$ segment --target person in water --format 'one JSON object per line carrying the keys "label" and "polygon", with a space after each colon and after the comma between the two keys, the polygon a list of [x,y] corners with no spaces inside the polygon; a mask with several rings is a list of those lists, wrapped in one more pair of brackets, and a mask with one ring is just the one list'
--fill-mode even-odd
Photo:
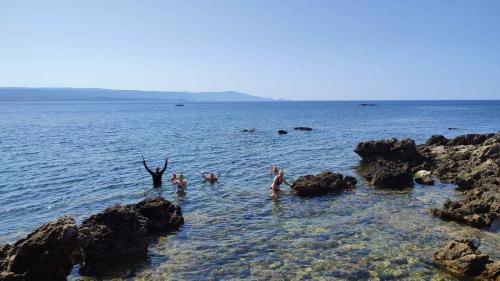
{"label": "person in water", "polygon": [[159,166],[157,167],[156,168],[154,172],[148,167],[145,160],[143,158],[143,164],[146,169],[150,174],[152,176],[153,182],[154,187],[158,187],[162,185],[162,176],[167,167],[168,163],[168,158],[166,158],[165,163],[163,169],[161,169],[161,171]]}
{"label": "person in water", "polygon": [[279,170],[277,175],[274,178],[272,183],[271,188],[273,195],[273,196],[277,195],[280,190],[280,185],[284,183],[289,186],[291,186],[284,178],[284,172],[283,170]]}
{"label": "person in water", "polygon": [[278,166],[277,166],[273,164],[271,167],[271,174],[276,175],[274,176],[278,175],[279,170]]}
{"label": "person in water", "polygon": [[177,174],[174,172],[169,180],[171,184],[174,184],[176,182],[177,178]]}
{"label": "person in water", "polygon": [[183,175],[182,174],[178,176],[174,183],[176,184],[178,189],[184,189],[186,187],[187,183],[184,179]]}
{"label": "person in water", "polygon": [[207,181],[211,183],[212,184],[216,183],[216,181],[217,183],[220,176],[220,174],[209,173],[209,175],[207,176],[202,172],[200,172],[205,181]]}

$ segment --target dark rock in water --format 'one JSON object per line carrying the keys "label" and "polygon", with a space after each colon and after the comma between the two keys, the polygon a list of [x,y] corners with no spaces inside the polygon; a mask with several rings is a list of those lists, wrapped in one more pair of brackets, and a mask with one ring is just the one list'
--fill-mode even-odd
{"label": "dark rock in water", "polygon": [[244,129],[241,131],[246,132],[255,132],[256,129],[255,128],[251,128],[249,129]]}
{"label": "dark rock in water", "polygon": [[415,161],[419,161],[421,158],[414,141],[410,139],[407,139],[399,141],[394,138],[389,140],[371,141],[363,142],[359,143],[357,147],[354,151],[366,162],[370,162],[379,159],[387,160],[392,161],[402,161],[406,162]]}
{"label": "dark rock in water", "polygon": [[137,209],[132,205],[123,206],[117,205],[106,209],[104,212],[92,216],[84,220],[79,228],[79,242],[82,249],[84,265],[81,268],[82,273],[90,273],[94,271],[92,268],[94,264],[98,264],[101,260],[140,254],[146,255],[148,245],[146,227],[147,223],[147,219],[139,213]]}
{"label": "dark rock in water", "polygon": [[470,239],[456,239],[446,243],[445,245],[434,254],[434,264],[445,269],[450,272],[465,277],[477,277],[485,279],[498,280],[497,278],[500,278],[498,267],[499,263],[495,263],[490,260],[488,255],[484,254],[477,250],[477,246]]}
{"label": "dark rock in water", "polygon": [[345,175],[344,180],[349,183],[353,186],[355,186],[357,183],[357,179],[355,177],[351,176],[346,176]]}
{"label": "dark rock in water", "polygon": [[370,103],[364,103],[360,104],[360,106],[376,106],[376,104]]}
{"label": "dark rock in water", "polygon": [[449,127],[448,130],[458,130],[458,128],[453,127]]}
{"label": "dark rock in water", "polygon": [[308,175],[299,177],[293,184],[291,188],[292,188],[297,195],[304,196],[311,196],[327,194],[327,193],[340,192],[353,187],[356,183],[356,179],[352,177],[348,177],[344,178],[342,174],[329,172],[324,172],[317,175]]}
{"label": "dark rock in water", "polygon": [[69,274],[74,264],[78,262],[79,256],[77,241],[77,229],[74,218],[68,216],[64,216],[55,221],[47,223],[37,228],[25,238],[18,241],[13,245],[4,245],[0,247],[0,268],[2,272],[0,274],[0,280],[65,280],[67,275]]}
{"label": "dark rock in water", "polygon": [[282,135],[289,133],[285,130],[278,130],[278,134],[281,135]]}
{"label": "dark rock in water", "polygon": [[295,127],[294,130],[305,131],[312,131],[312,128],[308,127]]}
{"label": "dark rock in water", "polygon": [[393,188],[398,189],[410,187],[413,185],[413,176],[409,168],[408,164],[404,163],[399,163],[391,161],[377,160],[377,161],[360,165],[358,168],[358,172],[364,177],[369,180],[371,184],[377,187],[386,188]]}
{"label": "dark rock in water", "polygon": [[171,203],[163,198],[159,197],[157,198],[146,199],[136,204],[135,206],[141,215],[147,218],[146,231],[149,236],[156,233],[168,232],[178,230],[180,226],[185,222],[182,216],[181,208]]}
{"label": "dark rock in water", "polygon": [[450,140],[445,137],[441,135],[433,135],[426,143],[426,145],[447,145]]}
{"label": "dark rock in water", "polygon": [[93,275],[101,275],[103,270],[107,270],[115,265],[126,264],[139,264],[145,260],[147,256],[148,238],[156,234],[177,230],[184,222],[180,207],[172,204],[168,201],[160,197],[150,199],[146,199],[136,204],[124,205],[116,205],[105,210],[84,220],[78,230],[79,235],[78,238],[83,257],[83,265],[80,269],[82,274]]}
{"label": "dark rock in water", "polygon": [[450,141],[449,145],[455,146],[458,145],[479,145],[483,143],[487,139],[495,135],[493,134],[468,134],[464,135],[458,136]]}

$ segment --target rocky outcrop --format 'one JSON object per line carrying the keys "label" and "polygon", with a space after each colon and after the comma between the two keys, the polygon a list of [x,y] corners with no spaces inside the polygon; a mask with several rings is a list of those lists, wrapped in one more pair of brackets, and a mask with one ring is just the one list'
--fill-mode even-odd
{"label": "rocky outcrop", "polygon": [[278,130],[278,134],[281,135],[287,134],[289,133],[285,130]]}
{"label": "rocky outcrop", "polygon": [[434,254],[434,264],[454,274],[464,277],[475,277],[479,279],[496,280],[500,280],[500,263],[491,261],[488,255],[484,254],[477,250],[477,247],[472,240],[466,239],[456,239],[446,243],[445,245]]}
{"label": "rocky outcrop", "polygon": [[72,217],[64,216],[55,221],[42,225],[25,238],[18,241],[13,245],[0,245],[0,280],[65,280],[75,263],[83,262],[80,268],[82,274],[91,275],[97,275],[116,264],[125,265],[130,261],[134,263],[143,262],[146,256],[149,239],[159,234],[177,230],[184,222],[181,211],[179,207],[162,198],[146,199],[136,204],[113,206],[84,220],[78,229]]}
{"label": "rocky outcrop", "polygon": [[432,209],[431,213],[444,219],[457,221],[476,227],[487,227],[500,217],[500,133],[495,134],[471,134],[459,136],[450,140],[442,136],[434,136],[423,145],[419,146],[419,151],[424,157],[432,159],[432,172],[441,180],[454,183],[464,192],[462,199],[455,201],[447,200],[441,209]]}
{"label": "rocky outcrop", "polygon": [[368,180],[371,184],[377,187],[388,188],[400,188],[411,187],[413,183],[413,177],[412,168],[421,166],[423,162],[423,158],[418,151],[414,141],[409,139],[399,141],[395,138],[387,140],[360,142],[354,151],[363,159],[358,167],[358,173]]}
{"label": "rocky outcrop", "polygon": [[251,128],[247,129],[243,129],[242,132],[254,132],[257,130],[254,128]]}
{"label": "rocky outcrop", "polygon": [[[84,220],[78,230],[79,234],[78,238],[79,244],[82,250],[83,264],[80,271],[85,274],[98,274],[112,263],[114,259],[120,259],[120,262],[126,262],[128,257],[135,262],[142,257],[146,257],[148,242],[148,238],[156,234],[177,230],[184,221],[182,216],[180,207],[175,206],[165,199],[159,197],[152,199],[146,199],[136,204],[126,205],[116,205],[107,209]],[[103,268],[103,263],[107,266]]]}
{"label": "rocky outcrop", "polygon": [[309,127],[294,127],[294,130],[305,131],[312,131],[313,129]]}
{"label": "rocky outcrop", "polygon": [[359,165],[357,170],[359,174],[369,181],[371,185],[382,188],[390,188],[399,189],[413,186],[413,176],[411,172],[407,163],[401,163],[392,161],[380,160],[372,162]]}
{"label": "rocky outcrop", "polygon": [[[464,192],[464,198],[457,201],[446,201],[442,209],[432,209],[431,213],[442,218],[456,221],[479,227],[489,227],[500,215],[500,133],[495,134],[470,134],[458,136],[452,139],[439,135],[432,136],[425,144],[415,145],[413,140],[399,140],[395,139],[363,142],[358,145],[355,151],[362,159],[357,171],[372,184],[381,187],[391,187],[388,185],[403,187],[410,181],[408,175],[403,172],[407,170],[414,173],[424,170],[431,172],[428,176],[416,175],[415,182],[423,184],[433,184],[432,174],[442,181],[456,183]],[[393,177],[388,176],[393,173]]]}
{"label": "rocky outcrop", "polygon": [[357,182],[355,178],[350,176],[344,177],[341,173],[324,172],[317,175],[308,175],[299,177],[292,185],[292,189],[297,195],[304,196],[312,196],[323,195],[329,193],[341,192],[347,189],[351,189],[355,186]]}
{"label": "rocky outcrop", "polygon": [[0,270],[1,268],[0,280],[64,280],[71,270],[74,264],[78,262],[79,258],[79,251],[77,243],[77,229],[74,218],[68,216],[64,216],[55,221],[47,223],[36,229],[25,238],[18,241],[13,245],[4,245],[0,246]]}

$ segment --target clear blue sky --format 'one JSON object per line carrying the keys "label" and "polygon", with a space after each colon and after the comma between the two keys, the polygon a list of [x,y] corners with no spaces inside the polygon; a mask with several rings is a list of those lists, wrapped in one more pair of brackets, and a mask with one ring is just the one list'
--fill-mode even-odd
{"label": "clear blue sky", "polygon": [[359,1],[246,1],[117,1],[28,1],[6,0],[0,2],[0,86],[53,87],[95,87],[120,89],[209,91],[234,90],[266,97],[296,99],[500,99],[500,1],[447,1],[443,0]]}

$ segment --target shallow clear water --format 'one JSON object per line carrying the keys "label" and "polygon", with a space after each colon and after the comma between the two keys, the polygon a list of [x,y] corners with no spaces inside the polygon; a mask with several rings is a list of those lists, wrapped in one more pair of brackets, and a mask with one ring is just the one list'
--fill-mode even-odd
{"label": "shallow clear water", "polygon": [[[355,102],[193,103],[180,108],[168,103],[135,102],[67,103],[0,103],[0,154],[0,243],[15,241],[40,224],[64,214],[74,215],[78,221],[115,203],[130,203],[159,194],[182,206],[186,223],[177,233],[152,241],[149,261],[119,275],[133,279],[160,280],[240,279],[269,280],[323,279],[327,280],[364,279],[453,280],[450,276],[432,267],[432,253],[448,239],[462,236],[473,237],[481,242],[481,250],[500,260],[500,234],[497,226],[487,232],[430,217],[426,209],[441,205],[444,199],[459,196],[451,185],[439,184],[432,187],[416,186],[412,189],[398,192],[370,188],[361,179],[356,190],[339,195],[313,198],[301,198],[291,195],[288,188],[278,199],[271,200],[268,189],[272,179],[268,172],[271,164],[275,163],[286,170],[289,181],[301,175],[329,170],[355,175],[353,167],[359,159],[352,150],[360,140],[410,137],[421,143],[434,134],[455,135],[474,132],[492,132],[500,130],[500,102],[376,102],[380,106],[364,107]],[[158,190],[151,187],[151,180],[141,165],[141,153],[154,165],[161,165],[165,154],[171,158],[167,173],[174,171],[184,173],[188,181],[187,194],[177,195],[169,184]],[[211,186],[200,181],[198,170],[222,172],[221,184]],[[313,126],[313,132],[293,132],[295,126]],[[257,128],[256,133],[242,133],[241,128]],[[278,136],[277,129],[288,129],[289,135]],[[69,279],[80,279],[76,267]],[[451,132],[448,127],[459,128]]]}

